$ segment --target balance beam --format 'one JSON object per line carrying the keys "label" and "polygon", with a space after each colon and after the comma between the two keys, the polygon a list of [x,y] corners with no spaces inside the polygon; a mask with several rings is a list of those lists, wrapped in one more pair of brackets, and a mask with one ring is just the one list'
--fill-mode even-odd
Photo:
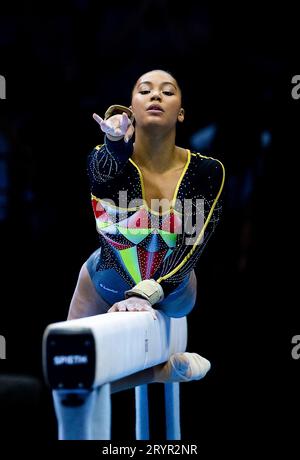
{"label": "balance beam", "polygon": [[[78,319],[50,324],[45,330],[43,340],[43,367],[46,380],[53,391],[54,404],[59,426],[59,439],[110,439],[111,412],[110,405],[110,383],[134,373],[167,361],[172,354],[185,351],[187,343],[187,324],[186,317],[172,319],[157,309],[157,320],[148,312],[114,312]],[[139,417],[142,422],[136,427],[137,439],[147,438],[148,434],[140,427],[147,425],[141,414],[143,407],[140,388],[136,387],[136,395],[139,399]],[[174,386],[179,389],[179,384],[168,384],[169,392],[179,399],[179,392],[174,390]],[[176,415],[179,419],[179,403],[175,401],[173,405],[176,409],[176,414],[172,413],[172,421]],[[177,440],[179,435],[178,424],[170,436]]]}

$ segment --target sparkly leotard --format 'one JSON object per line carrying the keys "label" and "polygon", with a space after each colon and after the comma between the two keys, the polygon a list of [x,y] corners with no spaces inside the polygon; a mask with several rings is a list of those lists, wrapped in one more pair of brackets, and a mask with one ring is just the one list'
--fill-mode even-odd
{"label": "sparkly leotard", "polygon": [[164,213],[156,213],[146,204],[142,173],[136,163],[130,158],[133,152],[133,145],[131,141],[126,144],[123,140],[112,142],[105,136],[105,143],[94,148],[88,157],[88,171],[90,182],[92,204],[97,228],[100,238],[100,248],[92,254],[87,263],[88,269],[96,289],[103,299],[111,304],[124,299],[124,291],[129,289],[142,280],[152,278],[161,284],[165,294],[165,302],[169,294],[184,286],[218,221],[221,207],[219,198],[223,188],[225,174],[223,165],[220,161],[187,150],[187,160],[176,188],[170,210]]}

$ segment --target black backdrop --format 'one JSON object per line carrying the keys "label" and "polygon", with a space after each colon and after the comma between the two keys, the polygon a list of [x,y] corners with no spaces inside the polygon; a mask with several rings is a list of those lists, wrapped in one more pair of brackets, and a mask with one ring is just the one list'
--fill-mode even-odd
{"label": "black backdrop", "polygon": [[[96,1],[78,0],[63,5],[26,3],[0,5],[0,74],[6,78],[6,100],[0,100],[1,212],[0,216],[1,286],[0,334],[6,337],[8,359],[0,361],[3,437],[23,438],[34,444],[37,432],[42,445],[52,444],[56,438],[56,424],[49,391],[44,383],[41,364],[41,338],[48,323],[65,320],[80,267],[98,243],[91,210],[86,172],[86,154],[103,138],[92,118],[93,111],[101,114],[113,103],[129,104],[132,85],[141,73],[154,68],[163,68],[174,73],[183,88],[186,119],[178,134],[178,145],[191,147],[192,137],[197,131],[211,124],[217,126],[216,135],[206,152],[223,161],[227,172],[222,221],[197,266],[198,288],[197,305],[188,317],[189,331],[188,349],[207,356],[212,361],[212,370],[203,381],[181,385],[182,423],[182,440],[197,440],[202,446],[242,455],[238,442],[243,440],[243,449],[257,451],[261,440],[266,451],[276,448],[281,439],[285,447],[293,445],[298,403],[299,363],[291,357],[291,337],[300,333],[297,319],[297,279],[291,262],[297,263],[296,245],[298,125],[300,101],[291,98],[292,76],[298,74],[296,12],[288,5],[269,8],[207,4],[203,2],[181,2],[177,7],[171,0],[100,4]],[[133,440],[133,391],[113,396],[113,439]],[[151,388],[151,425],[157,439],[164,439],[160,405],[162,398],[159,388]],[[284,427],[288,434],[283,438]]]}

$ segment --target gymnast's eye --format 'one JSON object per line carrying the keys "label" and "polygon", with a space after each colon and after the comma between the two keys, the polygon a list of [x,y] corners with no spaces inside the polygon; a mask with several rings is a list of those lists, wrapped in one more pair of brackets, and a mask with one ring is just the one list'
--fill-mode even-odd
{"label": "gymnast's eye", "polygon": [[150,90],[142,90],[138,92],[143,95],[146,94],[150,93]]}
{"label": "gymnast's eye", "polygon": [[171,96],[175,94],[171,91],[163,91],[163,95],[164,94],[168,96]]}

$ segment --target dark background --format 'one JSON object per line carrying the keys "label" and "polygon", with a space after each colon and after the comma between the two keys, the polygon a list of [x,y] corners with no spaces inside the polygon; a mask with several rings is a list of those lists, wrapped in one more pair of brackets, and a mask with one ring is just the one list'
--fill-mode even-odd
{"label": "dark background", "polygon": [[[131,90],[137,78],[146,71],[159,68],[173,72],[183,90],[186,118],[178,133],[177,144],[220,159],[227,172],[222,221],[201,257],[197,267],[198,287],[197,305],[188,317],[189,331],[188,351],[195,351],[211,360],[212,369],[204,380],[181,385],[182,440],[196,440],[212,453],[219,448],[233,455],[241,455],[240,442],[247,449],[272,451],[282,445],[287,449],[293,446],[298,414],[299,363],[291,358],[291,338],[300,332],[297,316],[297,269],[292,269],[292,263],[297,265],[297,167],[300,100],[291,98],[292,76],[300,73],[297,55],[297,14],[291,5],[253,7],[199,2],[152,1],[100,3],[96,1],[78,0],[63,5],[26,3],[0,5],[0,74],[6,78],[6,100],[0,100],[0,231],[1,277],[0,334],[6,337],[8,359],[0,361],[0,413],[5,421],[1,436],[27,439],[29,444],[38,438],[42,445],[52,445],[56,438],[56,423],[49,391],[44,382],[41,363],[41,346],[44,329],[50,323],[65,319],[80,267],[98,245],[86,173],[86,154],[103,139],[91,113],[103,114],[108,106],[115,103],[129,105]],[[134,440],[133,391],[113,396],[113,439]],[[155,438],[164,440],[161,389],[156,385],[151,388],[151,425]],[[209,126],[214,126],[215,134],[209,143],[196,145],[194,135]]]}

